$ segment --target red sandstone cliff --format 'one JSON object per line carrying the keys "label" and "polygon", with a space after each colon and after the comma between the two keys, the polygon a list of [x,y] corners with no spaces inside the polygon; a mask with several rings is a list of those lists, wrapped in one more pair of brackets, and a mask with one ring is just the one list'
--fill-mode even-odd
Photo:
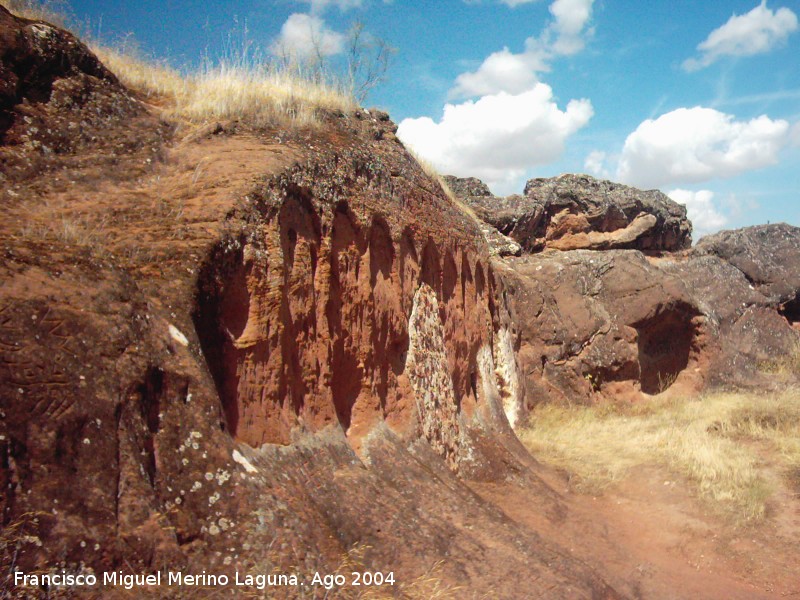
{"label": "red sandstone cliff", "polygon": [[[219,572],[334,571],[355,547],[367,568],[395,572],[403,594],[415,596],[412,584],[445,559],[436,577],[448,585],[466,582],[472,591],[514,596],[615,597],[595,573],[470,491],[465,482],[513,479],[552,520],[565,517],[562,502],[531,470],[535,465],[508,427],[521,411],[523,388],[517,376],[513,319],[479,227],[428,177],[393,136],[393,125],[381,114],[323,115],[319,128],[293,131],[226,121],[188,135],[184,125],[164,120],[120,85],[75,38],[51,26],[15,18],[0,8],[3,72],[17,74],[3,93],[2,190],[0,329],[0,475],[3,530],[20,532],[2,558],[12,568],[150,572],[169,567]],[[41,87],[18,74],[35,63]]]}

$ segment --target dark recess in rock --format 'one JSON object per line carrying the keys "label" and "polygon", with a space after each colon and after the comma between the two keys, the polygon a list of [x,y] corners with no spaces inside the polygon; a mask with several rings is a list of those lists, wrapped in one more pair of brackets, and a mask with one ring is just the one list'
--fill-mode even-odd
{"label": "dark recess in rock", "polygon": [[645,321],[634,325],[638,332],[638,355],[640,370],[640,383],[642,392],[649,394],[657,394],[669,389],[689,363],[693,343],[696,334],[692,319],[697,313],[691,306],[679,306],[667,310]]}

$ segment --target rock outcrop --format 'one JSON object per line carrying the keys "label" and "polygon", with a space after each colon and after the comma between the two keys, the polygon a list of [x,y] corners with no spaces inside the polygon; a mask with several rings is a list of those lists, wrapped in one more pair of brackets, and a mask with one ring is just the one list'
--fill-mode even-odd
{"label": "rock outcrop", "polygon": [[526,184],[523,196],[514,195],[503,198],[494,197],[479,180],[451,178],[447,179],[450,188],[473,208],[480,218],[492,225],[501,233],[518,242],[524,251],[529,253],[549,249],[567,250],[584,249],[598,250],[619,249],[635,249],[650,253],[681,250],[691,246],[691,225],[686,216],[686,209],[658,191],[642,191],[625,185],[595,179],[587,175],[568,175],[546,179],[532,179]]}
{"label": "rock outcrop", "polygon": [[[47,171],[63,168],[65,164],[95,168],[99,172],[115,172],[116,154],[147,153],[137,171],[140,175],[150,162],[157,161],[162,139],[172,126],[147,114],[145,109],[73,34],[43,22],[17,18],[0,5],[0,166],[0,181],[28,184]],[[126,119],[129,126],[108,137],[107,132]]]}
{"label": "rock outcrop", "polygon": [[[791,375],[800,343],[792,301],[781,302],[797,294],[788,287],[784,296],[764,295],[740,270],[719,257],[695,251],[655,259],[633,250],[597,252],[581,250],[538,253],[497,261],[493,267],[506,288],[520,334],[518,360],[525,384],[527,407],[543,402],[574,403],[645,401],[648,396],[663,393],[696,394],[709,387],[769,388],[774,385],[774,372]],[[781,266],[785,274],[797,269],[800,264],[789,253]],[[765,253],[766,260],[779,271],[781,267]],[[800,229],[789,236],[800,242]],[[756,258],[758,270],[768,266]],[[753,232],[744,229],[742,236],[749,237]]]}
{"label": "rock outcrop", "polygon": [[[478,179],[447,178],[447,184],[488,224],[518,240],[526,251],[520,256],[495,261],[495,269],[506,286],[520,334],[518,359],[525,383],[527,407],[543,402],[641,401],[648,396],[665,392],[696,393],[708,386],[769,387],[769,371],[780,370],[797,353],[798,335],[792,326],[800,319],[797,299],[800,288],[800,230],[784,225],[762,226],[705,237],[696,248],[688,250],[691,227],[682,208],[658,192],[647,192],[582,176],[566,176],[528,181],[525,197],[495,198]],[[630,250],[609,250],[618,245]]]}
{"label": "rock outcrop", "polygon": [[[51,570],[144,573],[170,568],[228,574],[297,573],[308,585],[314,572],[333,573],[343,564],[396,573],[401,595],[443,561],[435,576],[444,586],[467,583],[476,594],[610,598],[618,596],[591,569],[473,493],[466,482],[514,481],[551,521],[565,518],[564,502],[536,473],[537,467],[509,427],[522,416],[524,385],[518,375],[515,320],[477,225],[395,140],[391,123],[374,114],[320,115],[321,124],[313,130],[250,127],[245,123],[220,123],[183,138],[100,69],[92,74],[64,58],[65,72],[54,75],[51,92],[6,108],[9,126],[0,148],[4,218],[0,228],[0,412],[0,507],[3,527],[20,535],[3,539],[1,562],[27,572]],[[82,130],[83,108],[63,108],[56,95],[78,81],[85,82],[97,121],[86,121],[86,132],[102,122],[103,133],[52,146],[35,142],[42,123],[63,131]],[[4,39],[46,32],[49,48],[68,47],[75,39],[54,27],[11,17],[2,10]],[[151,131],[144,144],[125,142],[136,131]],[[276,597],[297,597],[297,588],[271,589]],[[309,585],[308,595],[321,598],[326,591]],[[125,110],[103,110],[118,100]],[[1,590],[11,590],[5,571]]]}
{"label": "rock outcrop", "polygon": [[509,289],[510,302],[515,306],[521,338],[519,356],[529,405],[550,401],[562,403],[591,403],[600,399],[634,401],[642,398],[641,394],[659,394],[677,383],[685,389],[702,387],[709,338],[707,318],[698,308],[690,292],[680,279],[649,263],[646,257],[635,251],[611,251],[600,253],[583,250],[529,255],[509,260],[502,276]]}
{"label": "rock outcrop", "polygon": [[800,263],[800,229],[786,224],[773,224],[722,232],[702,238],[695,247],[695,254],[702,255],[715,256],[730,264],[740,271],[752,286],[774,303],[780,305],[786,314],[791,314],[797,309],[797,292],[800,288],[800,271],[797,267]]}
{"label": "rock outcrop", "polygon": [[[0,68],[3,74],[0,179],[4,216],[0,229],[0,493],[2,593],[10,590],[10,570],[149,573],[169,568],[227,574],[295,573],[308,584],[311,574],[348,568],[396,573],[398,597],[428,597],[425,581],[500,597],[615,598],[620,596],[572,553],[538,534],[570,518],[568,506],[512,432],[536,402],[636,401],[669,390],[696,391],[710,384],[752,384],[797,348],[799,230],[782,225],[717,235],[687,251],[691,232],[683,209],[659,195],[577,175],[529,182],[525,195],[496,200],[478,180],[448,180],[484,224],[423,171],[394,136],[394,125],[382,113],[323,114],[316,129],[258,127],[241,122],[215,122],[179,138],[174,125],[122,86],[71,34],[43,23],[15,18],[0,6]],[[488,498],[510,490],[530,503],[542,528],[513,520]],[[272,589],[274,597],[297,597],[297,588]],[[324,597],[328,591],[308,585],[308,597]]]}

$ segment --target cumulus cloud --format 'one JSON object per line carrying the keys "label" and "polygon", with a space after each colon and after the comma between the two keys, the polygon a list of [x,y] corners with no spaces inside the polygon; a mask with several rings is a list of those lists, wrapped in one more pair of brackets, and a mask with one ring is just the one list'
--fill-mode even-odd
{"label": "cumulus cloud", "polygon": [[478,100],[446,105],[442,119],[438,123],[427,117],[403,120],[399,125],[398,136],[418,154],[433,164],[440,172],[462,176],[476,176],[485,180],[491,186],[510,193],[528,168],[553,161],[561,155],[566,139],[587,124],[594,112],[589,99],[571,100],[563,111],[555,103],[551,87],[542,83],[537,83],[529,90],[516,95],[503,92],[484,96]]}
{"label": "cumulus cloud", "polygon": [[759,5],[744,15],[733,15],[725,24],[711,32],[706,40],[698,45],[699,57],[687,59],[683,64],[683,68],[688,71],[694,71],[706,67],[725,56],[749,56],[767,52],[787,39],[790,34],[798,29],[798,18],[793,11],[784,7],[775,11],[768,9],[764,0]]}
{"label": "cumulus cloud", "polygon": [[345,41],[345,35],[328,28],[322,18],[308,14],[296,13],[289,16],[289,17],[282,27],[279,35],[272,47],[272,51],[276,54],[305,58],[317,55],[328,56],[343,52]]}
{"label": "cumulus cloud", "polygon": [[556,0],[551,5],[549,9],[554,18],[549,28],[554,38],[552,45],[553,52],[558,55],[572,55],[583,49],[585,42],[583,37],[585,28],[591,17],[593,0]]}
{"label": "cumulus cloud", "polygon": [[728,219],[718,208],[714,200],[714,192],[707,190],[692,191],[684,189],[675,189],[665,193],[673,200],[687,207],[687,214],[693,225],[694,236],[695,240],[704,235],[718,231],[728,223]]}
{"label": "cumulus cloud", "polygon": [[594,0],[554,0],[549,8],[553,19],[538,36],[526,38],[524,51],[517,54],[513,53],[507,48],[493,53],[483,61],[477,70],[459,75],[451,92],[451,97],[466,98],[501,92],[516,94],[531,87],[538,79],[538,73],[549,71],[549,63],[558,56],[572,55],[583,49]]}
{"label": "cumulus cloud", "polygon": [[598,177],[605,178],[609,178],[609,172],[606,167],[607,155],[604,151],[593,150],[586,158],[584,162],[584,168],[588,173]]}
{"label": "cumulus cloud", "polygon": [[535,65],[531,63],[531,57],[523,54],[513,54],[505,47],[502,51],[496,52],[487,57],[476,71],[464,73],[457,77],[455,87],[452,92],[453,96],[464,97],[480,96],[495,93],[499,90],[513,94],[517,94],[533,87],[537,80],[536,71],[545,68],[543,63]]}
{"label": "cumulus cloud", "polygon": [[678,109],[651,120],[645,120],[626,139],[617,169],[617,180],[643,187],[658,187],[668,184],[706,181],[718,177],[725,178],[776,163],[780,152],[790,141],[789,123],[784,120],[773,120],[763,115],[748,121],[738,121],[732,116],[709,108],[695,107]]}

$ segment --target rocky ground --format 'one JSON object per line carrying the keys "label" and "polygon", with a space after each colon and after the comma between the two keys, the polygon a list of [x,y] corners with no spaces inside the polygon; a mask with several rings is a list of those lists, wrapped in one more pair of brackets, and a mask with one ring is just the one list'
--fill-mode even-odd
{"label": "rocky ground", "polygon": [[[393,571],[398,584],[377,590],[389,597],[646,598],[691,597],[775,597],[798,592],[787,570],[798,547],[755,533],[737,547],[766,553],[772,570],[754,572],[710,544],[704,533],[718,526],[714,516],[699,516],[687,490],[659,487],[662,474],[643,473],[612,494],[595,500],[572,493],[563,476],[537,463],[513,434],[537,402],[645,402],[653,394],[698,391],[714,385],[769,386],[763,365],[792,353],[797,344],[799,230],[783,225],[720,234],[691,248],[686,212],[660,195],[579,176],[531,181],[521,197],[493,200],[479,181],[449,183],[483,222],[454,202],[402,147],[387,116],[375,111],[320,115],[320,125],[302,130],[229,121],[200,125],[174,120],[124,87],[75,37],[47,24],[15,18],[0,7],[0,191],[5,215],[0,226],[0,478],[2,593],[9,597],[46,595],[40,590],[13,586],[12,570],[151,573],[167,570],[240,574]],[[270,589],[270,597],[330,597],[330,591],[310,585]],[[74,589],[56,593],[95,598],[126,591]],[[140,594],[187,596],[189,591],[161,589]],[[364,591],[345,587],[332,594],[354,598]],[[715,561],[698,563],[695,550],[710,552]],[[695,561],[711,575],[689,575]]]}

